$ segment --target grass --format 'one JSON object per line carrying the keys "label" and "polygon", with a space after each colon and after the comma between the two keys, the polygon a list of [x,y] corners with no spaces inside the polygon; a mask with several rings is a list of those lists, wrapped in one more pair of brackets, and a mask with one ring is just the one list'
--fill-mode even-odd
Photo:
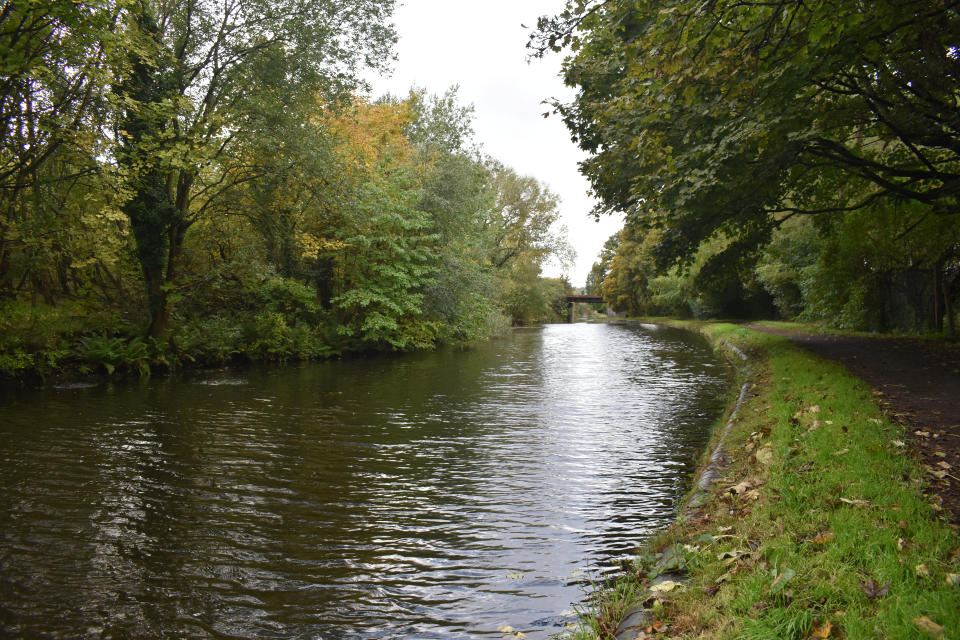
{"label": "grass", "polygon": [[[703,505],[649,541],[639,555],[645,558],[667,550],[681,550],[688,581],[685,587],[647,597],[652,617],[648,637],[782,640],[816,638],[960,638],[960,539],[924,491],[924,471],[903,443],[902,427],[889,421],[875,403],[869,387],[837,365],[820,360],[783,339],[727,324],[673,323],[702,330],[715,344],[732,343],[751,356],[744,374],[754,385],[725,443],[731,462]],[[599,630],[617,626],[612,621],[596,622],[596,610],[589,611],[573,638],[606,638]],[[651,576],[643,569],[625,574],[620,581],[642,587]]]}

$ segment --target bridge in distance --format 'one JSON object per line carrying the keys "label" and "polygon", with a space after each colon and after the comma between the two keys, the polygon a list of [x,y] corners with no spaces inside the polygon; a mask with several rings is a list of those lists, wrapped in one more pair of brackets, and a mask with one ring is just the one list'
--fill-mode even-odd
{"label": "bridge in distance", "polygon": [[[574,320],[574,313],[575,303],[603,303],[605,302],[602,296],[590,295],[567,295],[566,300],[569,306],[569,320],[572,324]],[[606,313],[608,316],[612,316],[616,315],[608,304],[606,306]]]}

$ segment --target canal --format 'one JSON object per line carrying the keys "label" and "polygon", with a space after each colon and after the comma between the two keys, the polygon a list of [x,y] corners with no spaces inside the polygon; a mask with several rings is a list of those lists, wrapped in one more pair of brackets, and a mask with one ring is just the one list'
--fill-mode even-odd
{"label": "canal", "polygon": [[501,638],[506,625],[535,640],[558,632],[587,582],[609,571],[645,536],[670,521],[715,421],[728,399],[731,370],[698,335],[641,324],[580,324],[517,329],[510,336],[475,348],[262,368],[239,368],[164,379],[42,389],[0,398],[0,634],[6,637],[269,638]]}

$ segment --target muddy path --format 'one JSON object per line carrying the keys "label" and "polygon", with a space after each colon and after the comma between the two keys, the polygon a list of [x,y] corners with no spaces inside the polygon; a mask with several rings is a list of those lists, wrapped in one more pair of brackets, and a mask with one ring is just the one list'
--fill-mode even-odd
{"label": "muddy path", "polygon": [[874,393],[892,418],[907,424],[913,448],[926,466],[931,489],[939,498],[941,506],[955,526],[960,526],[960,346],[912,338],[846,336],[811,334],[758,324],[747,324],[748,328],[785,337],[823,358],[839,362],[875,389]]}

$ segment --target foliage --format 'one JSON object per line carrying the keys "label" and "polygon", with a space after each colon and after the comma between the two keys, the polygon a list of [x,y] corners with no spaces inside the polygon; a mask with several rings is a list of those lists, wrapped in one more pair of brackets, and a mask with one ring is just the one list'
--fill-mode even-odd
{"label": "foliage", "polygon": [[108,375],[112,375],[120,365],[133,365],[143,377],[150,374],[149,360],[151,355],[151,351],[147,343],[139,337],[135,337],[129,340],[119,337],[115,337],[98,334],[81,338],[76,349],[77,355],[81,362],[98,366],[102,366]]}
{"label": "foliage", "polygon": [[566,295],[573,294],[573,289],[568,282],[562,279],[547,279],[538,277],[537,273],[529,264],[521,264],[514,268],[506,282],[502,296],[504,308],[516,324],[531,324],[560,321],[565,318],[567,311]]}
{"label": "foliage", "polygon": [[[745,296],[743,309],[762,312],[766,306],[750,273],[771,240],[775,246],[764,261],[759,278],[769,285],[785,314],[827,315],[832,304],[817,310],[816,277],[805,298],[786,279],[800,264],[790,255],[778,270],[775,245],[798,229],[790,222],[798,216],[816,216],[822,251],[845,247],[850,236],[841,229],[870,220],[878,255],[860,255],[870,266],[850,272],[836,263],[835,279],[861,282],[852,293],[870,309],[855,324],[940,330],[953,325],[960,246],[957,233],[960,131],[955,116],[959,82],[956,44],[960,21],[952,6],[921,1],[872,3],[868,8],[855,3],[767,1],[580,0],[568,3],[558,17],[542,17],[530,43],[536,53],[570,47],[564,66],[565,81],[579,90],[571,102],[554,104],[577,142],[590,156],[580,165],[600,200],[596,213],[623,211],[637,231],[658,230],[658,240],[648,250],[661,277],[676,263],[691,266],[713,242],[726,244],[703,265],[695,287]],[[882,311],[893,285],[875,282],[881,272],[905,286],[919,266],[894,268],[883,255],[891,246],[919,259],[930,282],[930,300],[917,321]],[[928,246],[918,250],[910,224],[939,226],[947,235],[925,237]],[[735,283],[745,278],[748,285],[738,294]],[[822,253],[824,264],[836,256]]]}
{"label": "foliage", "polygon": [[602,287],[605,279],[608,273],[613,259],[620,243],[620,233],[616,233],[609,237],[605,243],[599,255],[599,260],[593,264],[589,273],[588,273],[585,285],[585,294],[590,295],[602,295]]}
{"label": "foliage", "polygon": [[[951,9],[922,2],[881,2],[867,11],[854,4],[775,2],[627,2],[571,3],[569,10],[583,15],[573,39],[577,51],[565,63],[566,80],[581,89],[574,103],[557,106],[580,145],[593,155],[583,166],[604,206],[628,211],[673,231],[661,250],[671,258],[722,229],[760,241],[769,230],[771,211],[821,212],[857,209],[881,199],[912,199],[943,213],[956,210],[950,185],[956,180],[956,129],[943,125],[955,108],[954,38],[960,23]],[[655,203],[668,217],[647,218],[642,202]]]}
{"label": "foliage", "polygon": [[698,318],[717,317],[748,317],[769,311],[768,296],[750,271],[739,266],[717,269],[717,257],[724,257],[731,240],[718,237],[701,245],[689,265],[684,268],[676,266],[664,271],[656,266],[656,248],[663,232],[656,230],[641,231],[637,226],[627,225],[620,233],[620,240],[609,263],[609,270],[602,284],[603,296],[616,311],[623,311],[630,315],[667,315]]}
{"label": "foliage", "polygon": [[541,280],[542,264],[569,251],[556,224],[558,201],[544,185],[480,154],[472,135],[472,107],[459,104],[455,87],[438,96],[416,88],[406,97],[370,101],[359,95],[364,72],[382,70],[395,37],[389,22],[393,0],[320,1],[258,0],[237,4],[135,2],[69,3],[41,0],[0,8],[0,290],[0,368],[5,376],[44,375],[61,367],[107,372],[156,370],[229,361],[327,357],[349,351],[430,348],[440,343],[483,340],[514,321],[550,318],[560,284]]}
{"label": "foliage", "polygon": [[336,264],[343,273],[340,292],[331,302],[343,317],[338,330],[342,335],[353,337],[374,345],[388,345],[397,349],[430,346],[435,338],[431,331],[409,331],[416,326],[408,319],[420,313],[424,288],[433,272],[435,256],[430,246],[436,239],[429,234],[429,221],[425,214],[415,209],[412,194],[393,191],[402,188],[403,175],[398,175],[395,179],[382,185],[369,185],[358,207],[357,224],[346,230],[342,237],[343,248],[336,252]]}
{"label": "foliage", "polygon": [[32,304],[14,300],[7,300],[0,303],[0,374],[8,376],[21,376],[27,374],[45,375],[55,370],[74,356],[73,346],[76,335],[104,328],[117,328],[118,320],[109,311],[90,310],[79,304],[57,305]]}
{"label": "foliage", "polygon": [[321,96],[335,101],[356,84],[358,62],[379,68],[395,37],[383,21],[393,4],[388,0],[354,0],[350,3],[258,0],[241,4],[218,5],[191,1],[187,6],[143,3],[124,10],[124,35],[129,41],[126,58],[118,61],[122,80],[116,88],[119,178],[130,196],[123,212],[130,218],[146,285],[151,317],[150,335],[159,336],[168,329],[170,311],[169,288],[177,279],[185,234],[198,218],[233,187],[252,178],[250,168],[242,160],[244,134],[256,135],[264,120],[262,114],[292,108]]}

